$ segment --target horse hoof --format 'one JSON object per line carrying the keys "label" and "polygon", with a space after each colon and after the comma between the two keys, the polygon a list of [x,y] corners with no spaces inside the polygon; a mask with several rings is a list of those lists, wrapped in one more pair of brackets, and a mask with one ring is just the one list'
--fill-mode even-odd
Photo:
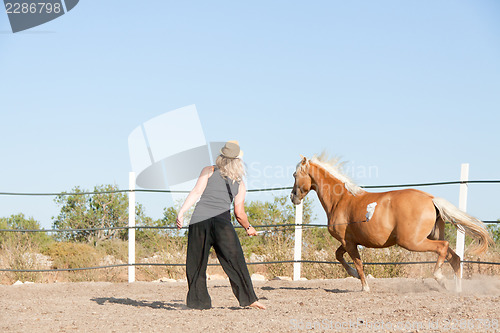
{"label": "horse hoof", "polygon": [[445,283],[445,279],[441,278],[441,279],[435,278],[437,279],[435,279],[437,283],[438,281],[439,286],[444,289],[446,290],[447,289]]}
{"label": "horse hoof", "polygon": [[357,271],[353,269],[349,270],[346,272],[351,276],[355,278],[360,279],[360,277]]}

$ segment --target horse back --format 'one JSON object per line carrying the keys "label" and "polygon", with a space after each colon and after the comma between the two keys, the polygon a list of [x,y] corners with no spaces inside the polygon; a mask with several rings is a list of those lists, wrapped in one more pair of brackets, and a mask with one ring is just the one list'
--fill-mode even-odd
{"label": "horse back", "polygon": [[[342,238],[367,247],[387,247],[398,243],[398,239],[414,232],[427,236],[432,232],[436,218],[436,214],[431,195],[422,191],[410,189],[377,193],[365,192],[360,195],[348,197],[340,201],[332,215],[329,222],[332,235],[337,239]],[[370,204],[373,208],[375,202],[376,204],[371,216],[367,215],[367,208]]]}

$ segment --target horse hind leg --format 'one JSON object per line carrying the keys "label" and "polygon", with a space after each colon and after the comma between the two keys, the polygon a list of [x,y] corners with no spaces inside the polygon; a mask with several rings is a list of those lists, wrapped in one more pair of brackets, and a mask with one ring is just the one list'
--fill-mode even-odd
{"label": "horse hind leg", "polygon": [[[459,256],[448,246],[447,254],[446,259],[450,264],[453,268],[456,280],[456,291],[461,293],[461,260]],[[444,241],[444,237],[445,223],[439,215],[435,224],[434,229],[428,237],[429,239],[434,240],[439,240]]]}
{"label": "horse hind leg", "polygon": [[359,279],[360,277],[357,271],[345,261],[344,256],[344,255],[347,251],[345,249],[342,245],[340,245],[335,254],[336,255],[336,259],[340,262],[345,269],[347,273],[351,276]]}
{"label": "horse hind leg", "polygon": [[456,280],[456,290],[458,293],[462,292],[461,277],[462,274],[461,269],[461,260],[459,256],[450,248],[448,248],[448,253],[446,258],[452,267],[453,268]]}
{"label": "horse hind leg", "polygon": [[346,243],[346,244],[345,248],[347,252],[351,257],[353,261],[362,284],[362,290],[367,292],[371,290],[370,289],[366,280],[364,273],[363,266],[358,249],[356,244]]}
{"label": "horse hind leg", "polygon": [[436,281],[445,289],[445,285],[444,283],[445,279],[442,273],[441,269],[444,262],[447,258],[451,255],[448,241],[442,240],[432,240],[427,238],[417,244],[412,243],[410,244],[401,243],[399,245],[411,251],[424,252],[434,252],[438,254],[438,258],[435,266],[433,274]]}

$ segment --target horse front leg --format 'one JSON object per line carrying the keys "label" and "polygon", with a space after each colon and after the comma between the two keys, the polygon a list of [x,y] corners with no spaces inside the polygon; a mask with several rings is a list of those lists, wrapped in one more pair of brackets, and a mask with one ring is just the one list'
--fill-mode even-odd
{"label": "horse front leg", "polygon": [[344,253],[345,255],[346,251],[343,245],[340,245],[335,254],[336,255],[336,259],[340,262],[345,269],[347,273],[351,276],[359,279],[360,277],[357,271],[346,262],[344,258]]}
{"label": "horse front leg", "polygon": [[352,259],[362,284],[362,290],[367,292],[371,290],[370,289],[366,280],[364,273],[363,266],[357,246],[357,244],[350,243],[346,243],[346,244],[345,248],[348,253]]}

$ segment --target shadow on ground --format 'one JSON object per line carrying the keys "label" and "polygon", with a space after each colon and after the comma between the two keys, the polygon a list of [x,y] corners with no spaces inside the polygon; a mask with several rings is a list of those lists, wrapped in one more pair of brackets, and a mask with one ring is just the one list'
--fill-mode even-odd
{"label": "shadow on ground", "polygon": [[146,307],[155,309],[174,310],[190,310],[183,302],[179,301],[175,301],[171,303],[156,301],[135,300],[128,298],[103,297],[102,297],[100,298],[92,298],[91,301],[93,301],[100,305],[105,305],[106,303],[126,305],[137,307]]}

